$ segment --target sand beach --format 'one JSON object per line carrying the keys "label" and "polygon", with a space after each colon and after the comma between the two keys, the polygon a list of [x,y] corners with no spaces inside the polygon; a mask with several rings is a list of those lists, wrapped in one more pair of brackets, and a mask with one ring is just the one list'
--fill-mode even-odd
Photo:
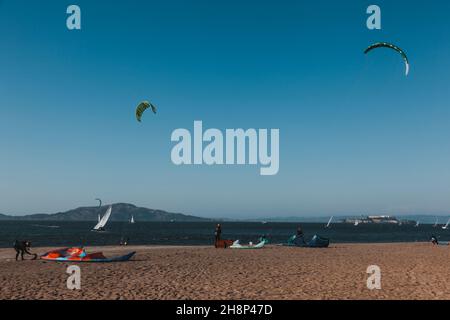
{"label": "sand beach", "polygon": [[[130,251],[138,251],[132,261],[121,263],[81,264],[81,290],[68,290],[66,284],[67,279],[66,268],[71,264],[37,260],[15,261],[13,249],[0,249],[0,299],[41,299],[46,300],[61,299],[76,300],[81,299],[108,300],[125,299],[151,300],[160,299],[260,299],[282,300],[325,299],[450,299],[450,246],[433,246],[427,243],[400,243],[396,244],[334,244],[328,249],[292,248],[271,245],[259,250],[248,250],[216,249],[212,247],[149,246],[127,247],[102,247],[86,248],[89,252],[102,251],[108,256],[123,254]],[[381,267],[381,290],[368,290],[367,285],[367,268],[370,264]],[[42,254],[52,248],[36,248],[32,251]]]}

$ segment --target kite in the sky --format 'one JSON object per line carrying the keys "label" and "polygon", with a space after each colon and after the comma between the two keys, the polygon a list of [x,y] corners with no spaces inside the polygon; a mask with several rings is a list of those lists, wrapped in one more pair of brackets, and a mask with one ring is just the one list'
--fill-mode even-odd
{"label": "kite in the sky", "polygon": [[373,49],[382,48],[388,48],[397,51],[402,57],[404,61],[405,65],[405,75],[408,76],[410,67],[408,58],[404,51],[402,49],[395,45],[388,43],[384,42],[380,42],[372,45],[367,48],[364,52],[366,54],[373,50]]}
{"label": "kite in the sky", "polygon": [[156,108],[154,105],[147,101],[143,101],[137,106],[136,111],[136,117],[137,121],[141,122],[141,119],[144,112],[150,107],[154,114],[156,114]]}

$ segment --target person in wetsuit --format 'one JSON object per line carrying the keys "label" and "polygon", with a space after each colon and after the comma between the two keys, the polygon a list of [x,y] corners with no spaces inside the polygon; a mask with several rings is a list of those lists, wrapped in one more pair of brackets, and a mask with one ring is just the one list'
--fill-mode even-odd
{"label": "person in wetsuit", "polygon": [[431,241],[433,245],[439,245],[439,243],[437,237],[433,235],[431,238]]}
{"label": "person in wetsuit", "polygon": [[304,234],[302,229],[300,225],[297,229],[296,237],[295,240],[296,244],[298,244],[305,245],[306,243],[304,239]]}
{"label": "person in wetsuit", "polygon": [[218,243],[221,239],[221,237],[222,229],[220,224],[217,224],[215,231],[215,245],[217,248]]}
{"label": "person in wetsuit", "polygon": [[20,254],[21,258],[21,260],[24,260],[24,254],[27,254],[33,256],[33,260],[36,260],[37,258],[37,254],[32,254],[30,251],[31,246],[31,242],[27,241],[20,241],[16,240],[14,243],[14,248],[16,252],[16,262],[18,259]]}

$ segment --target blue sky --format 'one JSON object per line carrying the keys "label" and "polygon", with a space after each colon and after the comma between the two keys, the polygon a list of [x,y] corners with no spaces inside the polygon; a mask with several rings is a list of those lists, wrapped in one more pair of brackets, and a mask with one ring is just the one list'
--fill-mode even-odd
{"label": "blue sky", "polygon": [[[269,216],[388,213],[393,214],[419,213],[444,214],[450,212],[450,89],[449,2],[444,0],[412,4],[404,0],[378,1],[180,1],[46,1],[2,0],[0,8],[0,212],[14,214],[63,211],[78,206],[95,205],[97,196],[105,202],[130,202],[142,206],[205,216],[238,218]],[[172,131],[178,128],[192,129],[194,120],[202,120],[205,128],[280,128],[280,172],[275,176],[259,176],[259,167],[245,166],[174,166],[170,158]],[[376,41],[393,42],[407,51],[411,64],[410,76],[406,78],[400,56],[389,50],[380,50],[365,56],[363,50]],[[143,124],[137,124],[133,114],[136,103],[148,98],[160,108],[157,116],[146,114]],[[376,3],[382,8],[382,31],[369,31],[366,27],[366,7]],[[77,3],[82,9],[82,31],[69,31],[66,27],[66,7]]]}

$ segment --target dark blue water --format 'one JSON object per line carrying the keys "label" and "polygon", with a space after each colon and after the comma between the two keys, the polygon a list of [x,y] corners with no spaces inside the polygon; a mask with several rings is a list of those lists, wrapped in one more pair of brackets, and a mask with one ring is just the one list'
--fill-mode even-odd
{"label": "dark blue water", "polygon": [[[120,222],[112,222],[108,224],[108,233],[98,233],[90,231],[95,222],[35,222],[1,221],[0,226],[0,247],[10,247],[15,239],[32,241],[34,247],[41,246],[69,246],[118,245],[121,239],[128,236],[130,245],[209,245],[213,243],[215,223],[207,222],[177,222],[173,223],[165,222],[139,222],[135,224]],[[328,229],[323,228],[325,224],[301,223],[307,239],[317,234],[331,239],[332,243],[410,242],[423,241],[428,241],[433,234],[443,241],[450,241],[450,230],[444,230],[428,225],[422,225],[417,228],[412,225],[361,225],[357,227],[349,224],[334,224]],[[286,242],[289,237],[295,233],[298,223],[273,223],[263,224],[259,223],[223,222],[223,239],[239,239],[243,242],[256,241],[263,234],[267,235],[273,243],[279,243]]]}

